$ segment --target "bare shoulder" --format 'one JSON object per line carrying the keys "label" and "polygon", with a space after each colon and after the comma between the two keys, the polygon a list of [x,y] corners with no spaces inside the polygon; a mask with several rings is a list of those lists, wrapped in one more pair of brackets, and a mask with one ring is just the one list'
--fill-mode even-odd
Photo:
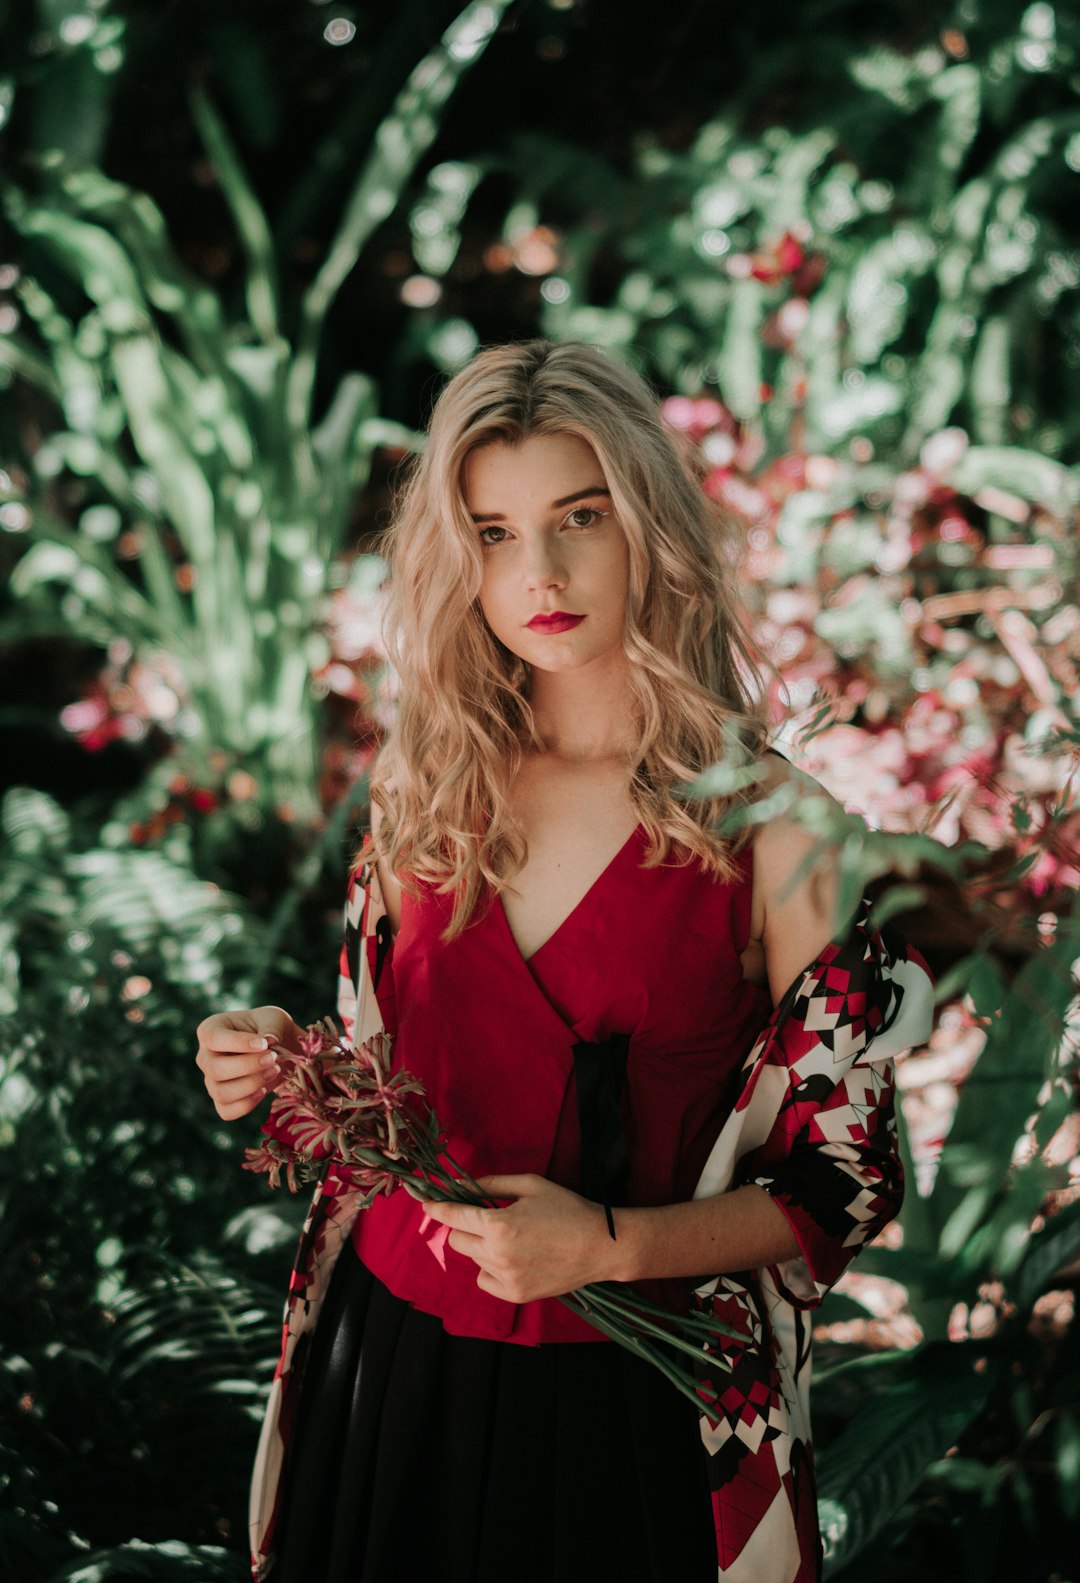
{"label": "bare shoulder", "polygon": [[[393,933],[396,934],[400,924],[401,908],[401,885],[390,871],[384,859],[380,857],[375,861],[383,900]],[[373,839],[377,839],[382,820],[382,810],[373,799],[370,805],[370,828]]]}
{"label": "bare shoulder", "polygon": [[[841,806],[817,780],[776,753],[768,753],[762,761],[766,772],[762,795],[767,796],[789,786],[792,800],[755,829],[754,845],[754,879],[752,931],[764,945],[769,984],[776,1002],[797,973],[818,955],[834,936],[837,887],[836,850],[830,846],[815,853],[821,839],[801,821],[793,810],[808,799],[820,800],[841,812]],[[813,862],[802,872],[812,853]]]}
{"label": "bare shoulder", "polygon": [[758,836],[766,847],[780,851],[793,843],[806,853],[815,843],[817,838],[792,810],[798,805],[817,801],[842,813],[843,809],[836,799],[817,779],[774,751],[769,751],[761,760],[764,771],[763,796],[769,796],[784,787],[790,788],[790,801],[758,828]]}

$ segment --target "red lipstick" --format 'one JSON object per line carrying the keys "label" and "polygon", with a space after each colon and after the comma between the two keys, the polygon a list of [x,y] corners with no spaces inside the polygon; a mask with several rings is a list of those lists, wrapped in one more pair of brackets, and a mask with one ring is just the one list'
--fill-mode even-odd
{"label": "red lipstick", "polygon": [[548,614],[539,614],[533,617],[527,625],[532,630],[544,633],[557,633],[571,629],[586,618],[582,615],[577,615],[561,612],[555,612]]}

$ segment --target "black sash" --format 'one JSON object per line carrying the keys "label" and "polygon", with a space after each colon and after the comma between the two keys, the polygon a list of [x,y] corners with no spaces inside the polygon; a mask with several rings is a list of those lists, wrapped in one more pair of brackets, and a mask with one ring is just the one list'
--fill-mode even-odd
{"label": "black sash", "polygon": [[599,1043],[578,1042],[572,1045],[580,1127],[580,1191],[586,1198],[603,1204],[610,1236],[616,1238],[611,1204],[625,1202],[629,1179],[629,1159],[621,1112],[621,1100],[625,1087],[629,1035],[616,1033]]}

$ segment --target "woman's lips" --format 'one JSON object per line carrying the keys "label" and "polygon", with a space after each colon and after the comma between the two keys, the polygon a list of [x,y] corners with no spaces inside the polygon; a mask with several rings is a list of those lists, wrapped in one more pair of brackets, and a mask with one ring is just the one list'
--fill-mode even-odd
{"label": "woman's lips", "polygon": [[560,612],[556,612],[550,615],[537,615],[527,624],[530,629],[543,633],[556,633],[571,629],[586,618],[582,615],[576,615]]}

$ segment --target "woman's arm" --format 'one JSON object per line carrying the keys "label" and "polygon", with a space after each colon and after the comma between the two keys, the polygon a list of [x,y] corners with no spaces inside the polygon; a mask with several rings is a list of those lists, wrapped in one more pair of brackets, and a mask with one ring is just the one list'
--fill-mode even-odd
{"label": "woman's arm", "polygon": [[454,1204],[430,1204],[428,1217],[450,1227],[449,1246],[478,1263],[477,1285],[483,1290],[515,1304],[559,1295],[596,1281],[695,1276],[758,1268],[794,1257],[800,1250],[786,1217],[764,1190],[752,1184],[702,1200],[652,1208],[616,1208],[613,1212],[618,1238],[610,1239],[603,1207],[536,1175],[480,1177],[479,1185],[494,1198],[513,1199],[508,1207],[487,1210]]}
{"label": "woman's arm", "polygon": [[[800,1249],[787,1217],[764,1189],[750,1184],[704,1199],[654,1208],[619,1208],[614,1211],[617,1238],[611,1239],[601,1207],[537,1176],[498,1176],[484,1179],[483,1185],[494,1197],[514,1199],[510,1208],[494,1211],[451,1205],[431,1206],[430,1217],[452,1227],[451,1246],[477,1260],[480,1288],[516,1303],[558,1294],[596,1280],[633,1280],[721,1273],[762,1267],[796,1257]],[[759,928],[774,1005],[801,970],[834,938],[835,867],[824,857],[792,888],[790,881],[817,839],[790,814],[783,812],[758,829],[755,839],[752,932]],[[829,796],[813,779],[772,755],[766,761],[768,793],[788,781],[802,797]]]}
{"label": "woman's arm", "polygon": [[[821,855],[793,889],[790,883],[818,840],[790,811],[784,811],[758,828],[754,841],[754,871],[750,934],[759,938],[763,947],[770,991],[775,1007],[797,974],[834,938],[839,921],[835,916],[837,892],[836,851]],[[766,775],[763,791],[766,797],[785,785],[790,787],[795,802],[804,805],[817,799],[841,811],[839,804],[815,779],[772,752],[762,760]]]}

